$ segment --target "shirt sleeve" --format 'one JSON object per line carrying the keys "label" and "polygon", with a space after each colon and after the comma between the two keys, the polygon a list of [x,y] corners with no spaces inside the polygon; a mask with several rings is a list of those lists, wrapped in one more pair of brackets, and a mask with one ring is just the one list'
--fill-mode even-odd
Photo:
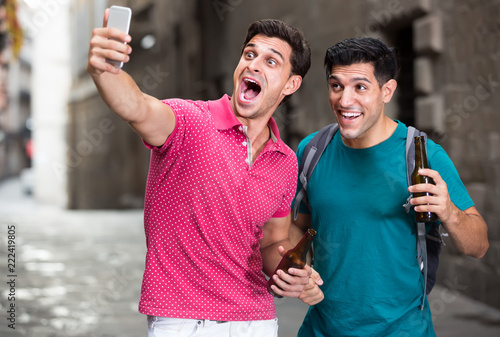
{"label": "shirt sleeve", "polygon": [[458,172],[453,163],[443,148],[432,141],[428,141],[428,146],[429,164],[430,168],[438,172],[447,185],[447,186],[451,201],[462,211],[475,205],[469,194],[465,186],[459,176]]}
{"label": "shirt sleeve", "polygon": [[162,146],[154,146],[150,144],[143,139],[143,144],[149,149],[161,154],[166,152],[170,147],[170,146],[176,139],[180,135],[182,135],[182,130],[185,126],[183,115],[184,110],[182,106],[184,102],[178,99],[170,99],[161,101],[165,104],[168,105],[172,108],[175,118],[175,125],[174,129],[165,142]]}

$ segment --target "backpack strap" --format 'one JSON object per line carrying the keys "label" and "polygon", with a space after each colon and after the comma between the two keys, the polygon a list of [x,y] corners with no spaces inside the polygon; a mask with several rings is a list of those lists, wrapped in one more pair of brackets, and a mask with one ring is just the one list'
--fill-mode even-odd
{"label": "backpack strap", "polygon": [[439,223],[433,223],[427,232],[426,236],[427,254],[427,279],[426,294],[429,294],[436,283],[437,271],[439,264],[439,255],[441,251],[442,246],[447,246],[442,237],[448,236],[448,233],[441,233],[441,228]]}
{"label": "backpack strap", "polygon": [[[420,131],[409,125],[407,133],[406,148],[406,164],[407,182],[408,186],[411,186],[411,176],[415,166],[415,148],[414,137],[420,135]],[[409,213],[411,209],[410,201],[412,197],[412,193],[408,197],[406,202],[403,206],[406,212]],[[426,134],[422,132],[425,138],[426,140]],[[426,147],[426,141],[425,144]]]}
{"label": "backpack strap", "polygon": [[303,202],[309,207],[307,195],[307,185],[312,173],[322,154],[330,142],[338,128],[339,128],[337,122],[326,126],[316,133],[309,143],[306,146],[302,155],[301,163],[299,169],[299,178],[302,188],[296,196],[294,202],[293,215],[295,220],[297,219],[300,203]]}
{"label": "backpack strap", "polygon": [[[425,301],[427,286],[428,262],[427,255],[426,226],[425,222],[416,222],[417,238],[417,257],[419,266],[424,278],[424,287],[421,305],[419,309],[423,310]],[[406,144],[406,154],[407,180],[408,186],[411,186],[411,176],[415,166],[415,145],[414,138],[418,136],[424,136],[424,146],[427,146],[427,134],[418,130],[410,125],[408,128]],[[410,200],[413,196],[410,194],[406,202],[403,206],[408,214],[411,208]]]}
{"label": "backpack strap", "polygon": [[417,257],[421,272],[423,273],[424,281],[424,286],[421,307],[420,305],[420,310],[424,309],[425,298],[427,294],[426,288],[427,290],[428,266],[427,250],[426,233],[426,226],[424,222],[416,222],[417,230]]}

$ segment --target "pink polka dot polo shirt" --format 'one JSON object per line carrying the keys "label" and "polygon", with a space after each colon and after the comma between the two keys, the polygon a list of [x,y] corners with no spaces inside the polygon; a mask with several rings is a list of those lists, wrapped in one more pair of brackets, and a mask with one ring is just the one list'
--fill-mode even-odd
{"label": "pink polka dot polo shirt", "polygon": [[296,187],[297,161],[294,152],[281,141],[275,121],[271,118],[269,125],[273,135],[253,164],[249,165],[248,143],[245,127],[241,125],[232,112],[228,95],[219,100],[206,102],[175,99],[163,101],[173,109],[176,116],[176,128],[161,148],[156,148],[146,144],[151,150],[151,158],[145,198],[145,228],[147,252],[139,309],[141,313],[155,316],[232,321],[272,319],[276,317],[273,298],[266,290],[266,280],[262,271],[262,260],[259,250],[259,242],[263,235],[262,226],[273,217],[282,217],[288,215]]}

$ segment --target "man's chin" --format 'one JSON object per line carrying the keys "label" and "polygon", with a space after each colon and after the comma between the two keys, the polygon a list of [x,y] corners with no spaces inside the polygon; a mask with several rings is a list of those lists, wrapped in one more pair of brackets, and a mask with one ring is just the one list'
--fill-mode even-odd
{"label": "man's chin", "polygon": [[341,136],[345,139],[352,140],[356,139],[359,135],[359,129],[357,128],[355,128],[351,125],[344,125],[341,123],[339,123],[339,130],[341,134]]}

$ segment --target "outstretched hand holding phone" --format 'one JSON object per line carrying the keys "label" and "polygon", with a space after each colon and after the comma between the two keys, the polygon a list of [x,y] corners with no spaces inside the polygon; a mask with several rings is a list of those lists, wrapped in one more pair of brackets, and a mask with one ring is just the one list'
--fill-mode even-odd
{"label": "outstretched hand holding phone", "polygon": [[103,28],[94,28],[90,44],[87,71],[91,76],[104,102],[122,119],[128,122],[133,129],[147,142],[153,146],[161,146],[172,132],[175,125],[175,117],[171,108],[160,100],[142,92],[130,75],[121,70],[121,65],[129,61],[132,49],[128,44],[131,40],[128,30],[131,11],[126,9],[118,12],[116,6],[112,6],[111,10],[107,8],[104,15]]}
{"label": "outstretched hand holding phone", "polygon": [[[126,7],[116,6],[112,6],[109,11],[108,19],[106,27],[111,28],[115,28],[119,30],[128,34],[130,26],[132,12],[130,8]],[[111,64],[116,68],[123,68],[123,61],[117,61],[110,59],[106,59],[107,62]],[[117,40],[119,42],[123,41]]]}
{"label": "outstretched hand holding phone", "polygon": [[122,64],[129,61],[132,48],[127,44],[131,42],[131,37],[128,32],[130,26],[131,12],[130,8],[116,6],[112,6],[110,9],[106,9],[103,22],[103,27],[94,29],[90,43],[89,58],[87,66],[87,70],[90,75],[100,75],[104,72],[109,72],[115,74],[121,73]]}

